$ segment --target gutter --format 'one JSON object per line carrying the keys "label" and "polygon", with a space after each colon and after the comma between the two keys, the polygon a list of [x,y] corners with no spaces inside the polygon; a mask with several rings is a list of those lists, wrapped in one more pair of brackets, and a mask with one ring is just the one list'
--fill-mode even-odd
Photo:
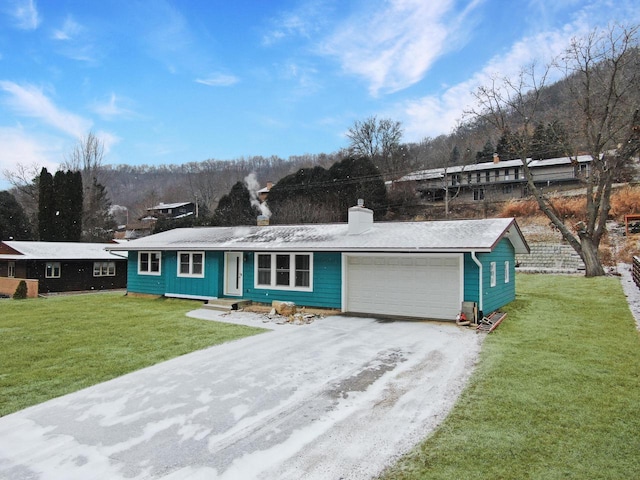
{"label": "gutter", "polygon": [[471,251],[471,257],[476,264],[479,268],[479,292],[478,315],[480,318],[483,314],[484,309],[483,308],[483,265],[476,256],[476,251]]}

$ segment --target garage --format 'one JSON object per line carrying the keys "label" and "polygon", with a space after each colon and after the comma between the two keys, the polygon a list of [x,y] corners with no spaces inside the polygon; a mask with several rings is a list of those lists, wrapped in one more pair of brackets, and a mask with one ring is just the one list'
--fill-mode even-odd
{"label": "garage", "polygon": [[463,286],[462,255],[425,254],[420,256],[398,255],[355,255],[347,254],[345,258],[345,271],[346,277],[344,297],[345,301],[344,311],[354,313],[377,314],[454,320],[461,307]]}

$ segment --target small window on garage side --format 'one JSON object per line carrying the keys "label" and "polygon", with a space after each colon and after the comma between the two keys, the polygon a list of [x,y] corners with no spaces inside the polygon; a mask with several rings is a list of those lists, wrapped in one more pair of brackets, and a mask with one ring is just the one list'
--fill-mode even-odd
{"label": "small window on garage side", "polygon": [[503,283],[509,283],[510,281],[510,263],[509,261],[505,261],[504,265],[505,271],[504,269],[504,274],[505,282]]}
{"label": "small window on garage side", "polygon": [[48,278],[60,278],[61,276],[61,267],[60,262],[48,262],[46,263],[45,272],[45,277]]}
{"label": "small window on garage side", "polygon": [[161,275],[161,264],[160,260],[161,256],[160,252],[139,252],[138,261],[138,273],[144,275]]}
{"label": "small window on garage side", "polygon": [[490,267],[490,285],[491,287],[495,287],[497,283],[497,267],[496,262],[491,262]]}
{"label": "small window on garage side", "polygon": [[178,276],[183,277],[197,277],[201,278],[204,277],[204,270],[203,266],[204,260],[204,252],[178,252]]}

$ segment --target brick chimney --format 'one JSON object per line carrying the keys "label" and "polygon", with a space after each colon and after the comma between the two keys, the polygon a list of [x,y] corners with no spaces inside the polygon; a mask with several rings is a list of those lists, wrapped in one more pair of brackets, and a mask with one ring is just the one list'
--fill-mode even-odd
{"label": "brick chimney", "polygon": [[357,235],[365,232],[372,228],[373,224],[373,211],[364,207],[364,201],[361,199],[358,200],[358,205],[350,208],[348,212],[348,235]]}
{"label": "brick chimney", "polygon": [[493,163],[499,163],[500,159],[497,153],[494,153],[493,156]]}

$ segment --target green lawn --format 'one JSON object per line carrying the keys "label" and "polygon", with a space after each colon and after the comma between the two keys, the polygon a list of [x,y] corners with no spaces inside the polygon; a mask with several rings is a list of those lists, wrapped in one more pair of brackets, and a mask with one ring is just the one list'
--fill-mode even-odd
{"label": "green lawn", "polygon": [[636,479],[640,473],[640,338],[618,279],[538,275],[517,275],[518,299],[509,306],[507,319],[485,340],[479,365],[453,411],[434,434],[385,474],[385,479]]}
{"label": "green lawn", "polygon": [[187,318],[185,313],[198,307],[198,302],[173,299],[156,299],[125,296],[121,293],[104,293],[21,300],[0,300],[0,416],[4,415],[47,400],[189,352],[264,331],[261,329]]}

